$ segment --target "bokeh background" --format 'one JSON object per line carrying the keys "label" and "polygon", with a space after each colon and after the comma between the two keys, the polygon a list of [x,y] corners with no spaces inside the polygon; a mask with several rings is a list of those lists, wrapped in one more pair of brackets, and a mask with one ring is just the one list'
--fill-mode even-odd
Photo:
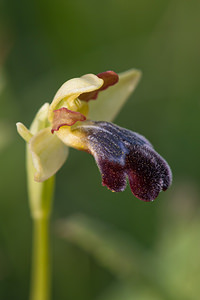
{"label": "bokeh background", "polygon": [[53,299],[86,300],[192,300],[199,299],[200,291],[200,199],[199,195],[200,165],[199,153],[200,147],[199,134],[200,88],[199,78],[200,62],[199,56],[200,50],[200,0],[105,0],[97,1],[87,0],[27,1],[1,0],[0,5],[0,180],[0,300],[28,300],[29,291],[32,229],[27,198],[25,166],[25,142],[16,134],[15,123],[20,121],[29,126],[38,108],[45,102],[51,102],[56,91],[65,80],[88,73],[98,73],[109,69],[121,72],[133,67],[142,70],[143,77],[139,85],[115,121],[119,125],[136,131],[144,135],[152,142],[156,149],[169,163],[173,171],[173,184],[169,191],[161,193],[154,203],[144,203],[132,196],[129,186],[124,193],[112,193],[102,186],[99,172],[91,156],[71,149],[69,159],[58,173],[52,217],[51,228],[52,263],[53,267],[52,290]]}

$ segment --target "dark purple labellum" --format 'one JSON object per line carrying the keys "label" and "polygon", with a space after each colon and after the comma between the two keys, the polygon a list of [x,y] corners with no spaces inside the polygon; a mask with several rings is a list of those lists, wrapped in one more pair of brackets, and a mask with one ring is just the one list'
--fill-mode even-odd
{"label": "dark purple labellum", "polygon": [[126,179],[128,177],[132,193],[141,200],[148,201],[153,201],[158,195],[160,191],[165,190],[170,186],[172,179],[171,171],[167,163],[153,148],[149,141],[141,135],[108,122],[93,122],[89,125],[84,125],[81,127],[87,138],[89,151],[93,154],[102,175],[102,184],[106,186],[113,191],[118,192],[123,191],[126,187]]}

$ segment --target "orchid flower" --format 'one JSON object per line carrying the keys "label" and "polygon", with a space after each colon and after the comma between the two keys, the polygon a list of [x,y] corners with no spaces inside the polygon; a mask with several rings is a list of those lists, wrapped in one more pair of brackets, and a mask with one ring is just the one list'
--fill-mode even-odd
{"label": "orchid flower", "polygon": [[21,123],[17,123],[17,131],[27,143],[27,164],[28,190],[31,213],[34,224],[33,256],[30,300],[50,300],[50,282],[49,235],[48,226],[51,210],[51,203],[53,191],[55,174],[62,167],[68,156],[68,148],[71,147],[88,152],[93,155],[102,176],[102,184],[106,186],[111,190],[117,192],[123,191],[126,187],[128,178],[132,192],[135,196],[144,201],[153,201],[158,195],[160,191],[165,190],[170,186],[172,178],[171,171],[167,163],[154,149],[150,142],[141,135],[111,123],[137,85],[141,75],[140,71],[133,69],[118,75],[111,70],[97,75],[89,74],[66,81],[57,92],[51,104],[45,103],[37,113],[29,130]]}
{"label": "orchid flower", "polygon": [[171,172],[167,163],[154,149],[150,142],[140,134],[131,131],[110,123],[114,118],[126,100],[137,84],[140,77],[140,72],[136,70],[131,70],[118,75],[112,71],[108,71],[97,75],[89,74],[65,82],[57,92],[51,104],[46,103],[41,107],[29,131],[21,122],[17,124],[18,131],[23,138],[27,141],[35,170],[34,177],[35,181],[42,182],[48,179],[58,171],[67,159],[68,151],[68,147],[72,147],[77,149],[86,151],[93,155],[102,176],[102,184],[106,186],[111,190],[117,192],[123,191],[126,187],[128,177],[132,193],[141,200],[148,201],[154,200],[158,195],[160,191],[165,190],[170,186],[172,178]]}

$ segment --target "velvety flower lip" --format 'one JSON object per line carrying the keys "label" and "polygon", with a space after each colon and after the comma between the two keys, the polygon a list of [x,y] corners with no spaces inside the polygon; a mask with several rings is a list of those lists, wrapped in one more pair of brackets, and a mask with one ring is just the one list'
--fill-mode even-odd
{"label": "velvety flower lip", "polygon": [[102,184],[111,190],[117,192],[123,191],[126,187],[128,177],[132,193],[138,198],[144,201],[152,201],[159,195],[160,191],[164,191],[170,186],[172,179],[171,171],[167,163],[154,149],[150,142],[141,135],[108,122],[99,122],[87,121],[75,129],[74,134],[78,131],[82,138],[82,143],[87,151],[91,153],[94,157],[101,173],[102,177]]}
{"label": "velvety flower lip", "polygon": [[113,71],[106,71],[101,73],[100,73],[96,75],[98,78],[103,79],[103,84],[100,88],[96,90],[91,92],[83,93],[79,96],[79,99],[84,101],[95,100],[97,99],[98,95],[99,92],[102,91],[115,84],[119,81],[119,78],[118,74]]}

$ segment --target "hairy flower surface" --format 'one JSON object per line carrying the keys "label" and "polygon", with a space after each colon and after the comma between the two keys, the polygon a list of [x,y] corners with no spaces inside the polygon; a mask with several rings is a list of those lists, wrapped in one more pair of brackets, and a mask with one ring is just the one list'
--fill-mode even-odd
{"label": "hairy flower surface", "polygon": [[154,200],[158,195],[160,191],[165,190],[170,186],[172,178],[171,172],[167,163],[153,148],[149,141],[139,134],[110,123],[120,110],[122,106],[139,81],[140,76],[140,72],[136,70],[131,70],[118,75],[114,71],[109,71],[95,75],[88,74],[81,77],[72,79],[64,83],[56,94],[51,104],[46,104],[41,108],[29,130],[21,123],[17,124],[19,134],[28,142],[29,151],[31,152],[34,169],[34,177],[36,181],[44,181],[56,173],[66,160],[68,153],[68,146],[81,150],[86,151],[93,155],[101,173],[102,179],[102,184],[106,186],[111,190],[117,192],[123,191],[126,187],[128,177],[132,193],[141,200],[148,201]]}

